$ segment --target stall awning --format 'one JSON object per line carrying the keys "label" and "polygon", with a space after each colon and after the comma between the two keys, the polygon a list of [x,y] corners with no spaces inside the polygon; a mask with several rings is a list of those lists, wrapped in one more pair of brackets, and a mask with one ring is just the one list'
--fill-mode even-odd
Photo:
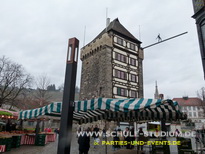
{"label": "stall awning", "polygon": [[143,99],[145,98],[138,99],[134,98],[130,99],[113,99],[103,98],[99,98],[97,99],[96,99],[81,101],[76,102],[75,107],[75,112],[74,117],[83,123],[86,122],[90,122],[103,119],[111,120],[124,121],[155,121],[159,120],[164,119],[168,121],[176,120],[182,118],[182,113],[180,112],[178,103],[171,100],[149,99]]}
{"label": "stall awning", "polygon": [[[73,118],[80,123],[84,123],[106,119],[104,120],[127,121],[145,121],[160,120],[163,118],[168,121],[171,120],[175,120],[180,119],[182,115],[179,109],[178,103],[170,100],[148,99],[142,99],[144,98],[138,99],[134,98],[130,99],[118,99],[100,98],[95,99],[80,101],[75,102],[75,107],[74,111]],[[43,115],[51,115],[60,116],[62,105],[61,103],[56,102],[41,108],[31,110],[21,111],[19,115],[19,119],[29,119],[36,118]]]}
{"label": "stall awning", "polygon": [[0,117],[2,118],[6,118],[17,119],[18,115],[18,112],[16,112],[5,109],[0,108]]}
{"label": "stall awning", "polygon": [[52,103],[46,106],[39,108],[28,110],[20,111],[18,119],[31,119],[38,118],[38,117],[46,115],[51,116],[60,116],[62,107],[62,103],[60,102],[56,102]]}

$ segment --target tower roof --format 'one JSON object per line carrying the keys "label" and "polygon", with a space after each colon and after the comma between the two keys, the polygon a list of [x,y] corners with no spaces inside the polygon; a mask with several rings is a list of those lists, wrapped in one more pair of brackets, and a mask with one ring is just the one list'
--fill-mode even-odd
{"label": "tower roof", "polygon": [[155,87],[155,91],[154,98],[157,99],[159,98],[159,94],[158,90],[157,81],[154,83],[156,83]]}
{"label": "tower roof", "polygon": [[105,31],[109,32],[112,31],[117,34],[122,36],[123,37],[124,37],[132,41],[138,43],[142,43],[136,38],[123,26],[118,19],[118,18],[114,19],[108,26],[108,27],[103,30],[94,40],[100,37],[105,33],[107,32]]}

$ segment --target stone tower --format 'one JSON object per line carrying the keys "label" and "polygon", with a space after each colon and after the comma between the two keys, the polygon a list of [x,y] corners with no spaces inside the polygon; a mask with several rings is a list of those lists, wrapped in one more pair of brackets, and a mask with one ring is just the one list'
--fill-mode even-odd
{"label": "stone tower", "polygon": [[82,70],[81,77],[80,100],[86,99],[90,99],[94,97],[119,98],[143,98],[143,66],[142,62],[144,57],[143,56],[143,51],[140,46],[141,42],[134,37],[119,21],[118,19],[115,19],[92,41],[81,49]]}

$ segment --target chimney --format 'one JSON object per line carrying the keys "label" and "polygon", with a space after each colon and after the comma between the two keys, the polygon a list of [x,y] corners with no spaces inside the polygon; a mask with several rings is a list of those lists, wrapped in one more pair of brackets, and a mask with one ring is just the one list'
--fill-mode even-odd
{"label": "chimney", "polygon": [[107,29],[110,23],[110,18],[107,18],[106,21],[106,31],[107,33]]}
{"label": "chimney", "polygon": [[184,101],[185,100],[188,100],[188,96],[183,96]]}

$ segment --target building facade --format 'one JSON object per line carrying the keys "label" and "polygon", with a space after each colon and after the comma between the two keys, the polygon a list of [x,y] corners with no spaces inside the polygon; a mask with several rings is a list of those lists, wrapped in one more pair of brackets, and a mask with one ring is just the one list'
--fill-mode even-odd
{"label": "building facade", "polygon": [[194,124],[195,122],[195,128],[198,129],[202,129],[202,127],[204,127],[205,122],[205,118],[204,118],[205,116],[204,105],[201,99],[196,97],[194,97],[190,98],[186,96],[187,97],[178,98],[174,98],[173,101],[177,101],[181,107],[182,112],[187,114],[188,119],[190,119]]}
{"label": "building facade", "polygon": [[204,78],[205,76],[205,0],[191,0],[193,1],[194,15],[192,17],[195,19],[197,28],[199,43],[201,55],[202,62],[204,74]]}
{"label": "building facade", "polygon": [[95,39],[81,49],[82,70],[81,74],[81,78],[80,99],[90,99],[94,97],[120,98],[143,98],[143,59],[144,59],[142,47],[140,46],[141,42],[137,39],[120,23],[117,18],[110,23],[107,26]]}

